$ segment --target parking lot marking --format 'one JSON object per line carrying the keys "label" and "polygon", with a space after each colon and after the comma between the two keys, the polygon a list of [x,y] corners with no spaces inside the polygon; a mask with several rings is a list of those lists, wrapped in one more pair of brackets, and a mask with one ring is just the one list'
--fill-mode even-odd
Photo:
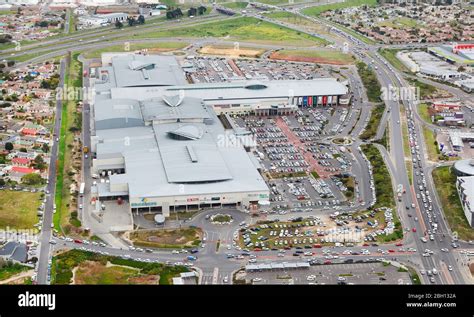
{"label": "parking lot marking", "polygon": [[219,268],[217,267],[215,267],[213,273],[212,280],[212,284],[218,284],[218,278]]}
{"label": "parking lot marking", "polygon": [[281,129],[288,138],[288,139],[295,147],[304,157],[307,163],[309,163],[312,170],[314,170],[323,178],[327,178],[331,173],[326,172],[322,166],[320,166],[318,162],[313,157],[311,152],[303,151],[300,149],[305,148],[305,146],[284,121],[281,117],[277,117],[276,122],[277,126]]}

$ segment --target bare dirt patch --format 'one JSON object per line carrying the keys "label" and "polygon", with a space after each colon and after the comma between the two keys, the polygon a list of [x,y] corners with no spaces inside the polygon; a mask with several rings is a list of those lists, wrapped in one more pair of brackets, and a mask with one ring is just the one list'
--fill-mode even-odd
{"label": "bare dirt patch", "polygon": [[278,52],[274,52],[270,54],[269,58],[271,59],[289,61],[301,62],[312,63],[324,64],[337,65],[347,65],[348,63],[340,60],[336,60],[329,58],[312,56],[292,55],[288,55],[286,54],[284,55]]}
{"label": "bare dirt patch", "polygon": [[261,49],[247,48],[242,48],[234,49],[234,47],[207,46],[206,46],[199,50],[200,54],[213,55],[223,55],[235,58],[240,57],[248,57],[255,58],[260,56],[265,50]]}

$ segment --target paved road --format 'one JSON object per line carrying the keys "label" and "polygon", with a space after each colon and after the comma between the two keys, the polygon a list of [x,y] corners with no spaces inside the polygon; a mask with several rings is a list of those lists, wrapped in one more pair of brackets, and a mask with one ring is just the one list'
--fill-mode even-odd
{"label": "paved road", "polygon": [[[53,209],[56,185],[56,181],[58,150],[59,142],[56,142],[56,136],[60,136],[60,130],[62,115],[62,100],[58,99],[56,102],[56,112],[54,128],[54,138],[53,145],[51,149],[51,157],[48,180],[47,190],[51,193],[46,195],[46,202],[44,211],[43,220],[39,242],[40,243],[39,250],[37,281],[39,284],[43,284],[47,283],[48,267],[48,261],[51,255],[50,250],[51,245],[49,244],[52,234],[52,230],[51,226],[53,217]],[[66,59],[62,59],[60,63],[60,80],[59,87],[63,87],[64,83],[64,78],[67,66],[67,62]]]}

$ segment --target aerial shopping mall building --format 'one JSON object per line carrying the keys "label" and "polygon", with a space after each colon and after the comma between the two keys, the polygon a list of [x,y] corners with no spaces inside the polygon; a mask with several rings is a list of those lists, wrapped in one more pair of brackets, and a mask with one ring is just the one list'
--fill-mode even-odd
{"label": "aerial shopping mall building", "polygon": [[95,89],[94,99],[91,103],[91,149],[93,153],[92,173],[111,175],[94,186],[91,191],[101,201],[121,198],[129,201],[131,211],[160,211],[167,217],[171,211],[218,206],[247,206],[269,200],[269,190],[259,171],[259,163],[252,151],[256,145],[249,131],[222,122],[230,119],[229,114],[242,114],[271,115],[292,113],[299,107],[313,107],[338,104],[340,98],[348,93],[348,87],[332,78],[295,81],[246,81],[204,84],[188,84],[185,74],[175,57],[155,55],[151,56],[128,54],[119,54],[102,61],[103,65],[97,69],[91,83]]}

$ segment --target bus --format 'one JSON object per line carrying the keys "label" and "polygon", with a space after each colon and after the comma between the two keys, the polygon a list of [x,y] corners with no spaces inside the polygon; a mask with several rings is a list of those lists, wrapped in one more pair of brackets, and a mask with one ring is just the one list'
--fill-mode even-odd
{"label": "bus", "polygon": [[82,197],[84,194],[85,187],[85,183],[81,183],[79,192]]}

